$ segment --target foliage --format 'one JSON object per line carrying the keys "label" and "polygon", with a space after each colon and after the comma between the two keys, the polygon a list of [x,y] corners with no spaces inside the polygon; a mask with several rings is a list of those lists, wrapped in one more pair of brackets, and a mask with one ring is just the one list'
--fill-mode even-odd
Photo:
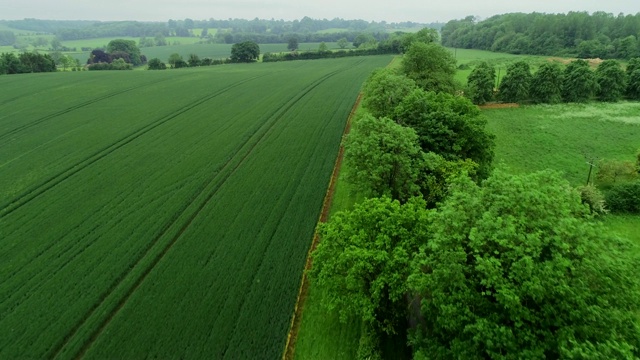
{"label": "foliage", "polygon": [[94,70],[92,71],[101,70],[132,70],[133,68],[132,64],[127,63],[124,59],[121,58],[114,60],[110,63],[96,63],[87,65],[88,70]]}
{"label": "foliage", "polygon": [[589,184],[587,185],[578,187],[578,190],[580,193],[582,203],[588,206],[591,214],[596,215],[603,215],[608,213],[609,211],[606,207],[606,203],[605,198],[601,191],[593,184]]}
{"label": "foliage", "polygon": [[453,93],[456,87],[454,81],[454,76],[456,72],[456,61],[451,52],[440,45],[433,43],[428,44],[421,42],[413,42],[403,57],[401,69],[404,74],[415,81],[421,87],[427,91],[446,92]]}
{"label": "foliage", "polygon": [[532,77],[529,90],[530,99],[535,103],[542,103],[553,104],[560,103],[562,100],[563,71],[558,63],[552,62],[554,63],[545,63],[541,65]]}
{"label": "foliage", "polygon": [[475,105],[482,105],[493,99],[493,94],[496,76],[495,69],[486,62],[482,62],[474,68],[467,79],[468,83],[467,89],[468,93],[467,95]]}
{"label": "foliage", "polygon": [[498,96],[501,101],[511,103],[519,103],[529,99],[529,90],[532,77],[529,65],[526,61],[518,61],[508,66],[506,74],[500,83]]}
{"label": "foliage", "polygon": [[386,197],[368,199],[357,205],[350,211],[337,213],[326,224],[320,224],[318,230],[321,240],[317,248],[312,254],[314,265],[309,273],[313,286],[324,289],[326,295],[323,299],[323,303],[329,310],[339,312],[342,322],[350,316],[357,316],[373,326],[375,330],[393,334],[406,319],[406,308],[407,278],[410,273],[410,262],[418,247],[427,242],[427,212],[424,202],[415,197],[403,205]]}
{"label": "foliage", "polygon": [[634,58],[629,61],[626,68],[627,80],[627,84],[626,95],[631,99],[636,100],[640,100],[640,58]]}
{"label": "foliage", "polygon": [[318,52],[321,53],[327,52],[330,51],[328,47],[325,42],[321,42],[318,48]]}
{"label": "foliage", "polygon": [[177,64],[179,67],[181,63],[184,63],[184,61],[181,55],[177,53],[174,53],[170,55],[168,59],[168,63],[170,64],[171,68],[177,68]]}
{"label": "foliage", "polygon": [[396,107],[410,92],[416,88],[415,82],[407,77],[399,74],[395,71],[390,69],[380,69],[371,74],[363,86],[363,106],[375,117],[391,117]]}
{"label": "foliage", "polygon": [[288,43],[287,48],[288,50],[293,51],[297,50],[299,46],[298,39],[296,36],[293,36],[288,39]]}
{"label": "foliage", "polygon": [[338,45],[340,49],[346,49],[348,45],[348,41],[345,37],[338,39],[337,44]]}
{"label": "foliage", "polygon": [[625,71],[623,70],[618,62],[614,60],[604,60],[598,67],[595,72],[596,80],[598,84],[596,95],[599,100],[613,102],[620,100],[623,96],[627,88]]}
{"label": "foliage", "polygon": [[24,52],[16,56],[12,53],[4,53],[0,54],[0,75],[7,74],[31,73],[48,72],[52,72],[56,71],[56,64],[49,54],[40,54],[36,52]]}
{"label": "foliage", "polygon": [[485,129],[487,121],[480,113],[477,107],[464,97],[442,93],[426,92],[421,89],[414,89],[396,108],[393,119],[397,122],[413,128],[418,136],[420,145],[424,152],[433,152],[450,161],[470,159],[479,165],[476,179],[484,179],[490,174],[492,167],[494,140],[494,136]]}
{"label": "foliage", "polygon": [[573,61],[565,68],[563,76],[563,82],[562,97],[565,102],[585,102],[591,99],[596,92],[598,85],[596,78],[593,72],[590,68],[588,62],[579,59]]}
{"label": "foliage", "polygon": [[159,59],[158,58],[154,58],[150,60],[149,59],[147,66],[148,66],[148,70],[165,70],[166,68],[166,64]]}
{"label": "foliage", "polygon": [[621,160],[600,160],[597,164],[597,168],[595,176],[596,183],[600,186],[604,188],[623,182],[633,181],[640,177],[637,170],[637,164],[631,161]]}
{"label": "foliage", "polygon": [[620,182],[612,185],[605,190],[605,197],[607,205],[612,212],[622,212],[640,214],[640,180],[634,180],[636,181]]}
{"label": "foliage", "polygon": [[640,28],[640,14],[612,14],[600,11],[592,13],[573,11],[568,13],[546,14],[537,12],[531,13],[509,13],[490,17],[481,21],[471,16],[458,20],[449,21],[442,29],[442,44],[449,47],[487,50],[517,54],[568,56],[611,58],[628,59],[639,55],[638,28]]}
{"label": "foliage", "polygon": [[247,42],[237,43],[232,46],[231,53],[231,58],[230,56],[232,62],[251,62],[255,61],[259,58],[260,54],[260,49],[257,43],[250,41],[245,41]]}
{"label": "foliage", "polygon": [[353,127],[345,141],[345,164],[348,170],[345,178],[366,197],[373,197],[388,196],[401,201],[405,201],[415,195],[419,194],[420,188],[418,184],[422,162],[422,155],[415,131],[397,124],[387,118],[377,119],[368,114],[354,121]]}
{"label": "foliage", "polygon": [[109,63],[112,61],[111,57],[108,53],[101,49],[93,49],[91,53],[89,58],[86,64],[103,63]]}
{"label": "foliage", "polygon": [[201,61],[198,55],[196,54],[190,54],[189,56],[188,63],[190,67],[194,67],[199,66],[201,65]]}
{"label": "foliage", "polygon": [[640,279],[635,275],[639,260],[630,243],[609,234],[606,228],[587,219],[579,194],[556,174],[548,171],[518,176],[509,175],[501,170],[495,172],[481,187],[462,177],[455,183],[447,200],[429,219],[431,239],[421,249],[414,266],[414,273],[409,280],[411,288],[421,296],[421,314],[424,319],[412,343],[418,354],[415,358],[432,359],[462,358],[467,359],[497,358],[502,359],[567,358],[588,353],[591,358],[607,358],[607,354],[615,354],[615,358],[631,358],[640,355],[640,327],[636,324],[640,303]]}
{"label": "foliage", "polygon": [[135,66],[141,65],[143,63],[140,50],[134,40],[115,39],[109,42],[107,46],[107,52],[112,54],[115,52],[123,52],[129,54],[130,59],[132,64]]}

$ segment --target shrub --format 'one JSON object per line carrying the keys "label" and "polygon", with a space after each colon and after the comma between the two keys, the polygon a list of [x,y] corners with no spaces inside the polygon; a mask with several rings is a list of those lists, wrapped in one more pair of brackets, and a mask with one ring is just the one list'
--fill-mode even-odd
{"label": "shrub", "polygon": [[579,193],[580,192],[582,203],[588,205],[590,212],[594,215],[601,215],[605,214],[609,212],[605,205],[606,203],[604,195],[595,186],[590,184],[591,185],[582,186],[578,188]]}
{"label": "shrub", "polygon": [[640,180],[635,180],[637,181],[620,183],[613,185],[605,192],[605,197],[607,205],[612,212],[623,212],[640,214]]}

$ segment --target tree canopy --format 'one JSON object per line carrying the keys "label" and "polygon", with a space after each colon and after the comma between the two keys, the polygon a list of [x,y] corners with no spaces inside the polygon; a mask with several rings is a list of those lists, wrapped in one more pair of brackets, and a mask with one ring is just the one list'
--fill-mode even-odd
{"label": "tree canopy", "polygon": [[613,14],[599,11],[592,13],[574,11],[564,14],[526,13],[512,13],[494,16],[478,22],[472,15],[462,19],[449,21],[442,29],[442,44],[448,47],[477,49],[518,54],[570,56],[629,59],[640,55],[640,48],[638,38],[638,29],[640,29],[640,14]]}
{"label": "tree canopy", "polygon": [[581,202],[580,195],[556,174],[548,171],[516,176],[497,170],[481,187],[462,177],[453,185],[449,196],[439,209],[430,216],[429,242],[422,246],[414,264],[414,274],[409,278],[410,286],[422,299],[421,313],[423,320],[413,344],[419,359],[481,359],[584,358],[596,359],[613,358],[637,358],[640,354],[640,327],[636,324],[640,303],[640,280],[636,273],[640,263],[632,244],[613,235],[604,227],[585,218],[587,210]]}
{"label": "tree canopy", "polygon": [[406,321],[406,308],[405,295],[408,290],[406,280],[409,275],[412,256],[427,239],[427,212],[422,201],[415,198],[411,201],[402,205],[398,202],[385,197],[368,199],[354,207],[352,211],[336,213],[328,223],[319,225],[319,234],[321,241],[312,255],[314,265],[310,271],[311,282],[327,291],[327,296],[323,296],[323,303],[327,308],[338,312],[342,321],[346,320],[349,316],[357,316],[374,326],[375,330],[393,334],[398,330],[399,325]]}
{"label": "tree canopy", "polygon": [[563,73],[563,84],[562,97],[565,102],[585,102],[591,99],[597,90],[598,84],[594,74],[587,61],[578,59],[568,64]]}
{"label": "tree canopy", "polygon": [[416,83],[411,79],[405,76],[398,74],[393,70],[389,69],[381,69],[372,73],[364,84],[363,91],[363,106],[375,117],[391,117],[398,104],[413,90],[417,87]]}
{"label": "tree canopy", "polygon": [[482,62],[474,68],[468,78],[468,82],[467,91],[469,92],[468,96],[474,104],[482,105],[493,99],[493,92],[496,78],[495,69],[486,62]]}
{"label": "tree canopy", "polygon": [[599,100],[612,102],[619,101],[623,96],[626,90],[627,85],[627,81],[625,72],[617,61],[613,60],[606,60],[598,66],[595,72],[595,75],[598,86],[596,94]]}
{"label": "tree canopy", "polygon": [[518,61],[508,66],[506,74],[500,83],[499,92],[499,97],[501,101],[512,103],[518,103],[529,99],[529,89],[532,77],[529,64],[523,61]]}
{"label": "tree canopy", "polygon": [[397,124],[387,118],[381,118],[377,119],[367,114],[354,121],[353,127],[345,142],[345,164],[348,170],[345,178],[353,184],[365,197],[375,197],[386,196],[403,201],[420,193],[419,181],[422,164],[422,155],[416,134],[414,130]]}
{"label": "tree canopy", "polygon": [[232,46],[231,53],[230,57],[232,62],[251,62],[255,61],[259,58],[260,54],[260,49],[258,44],[252,41],[244,41],[246,42],[237,43]]}
{"label": "tree canopy", "polygon": [[111,54],[118,52],[122,52],[128,54],[130,58],[131,63],[135,66],[139,65],[143,63],[140,50],[134,40],[114,39],[107,44],[107,52]]}
{"label": "tree canopy", "polygon": [[445,93],[427,92],[421,89],[415,89],[401,101],[395,110],[393,118],[397,122],[413,128],[417,134],[420,145],[424,152],[433,152],[450,161],[470,159],[479,165],[477,173],[478,179],[486,178],[491,171],[492,166],[494,143],[494,136],[485,130],[487,121],[480,113],[479,109],[466,98]]}
{"label": "tree canopy", "polygon": [[453,93],[455,88],[454,76],[456,72],[456,61],[451,52],[437,43],[413,42],[403,57],[401,69],[404,74],[415,81],[419,86],[428,91],[439,91]]}
{"label": "tree canopy", "polygon": [[561,94],[562,94],[563,76],[562,70],[559,64],[555,63],[543,63],[538,69],[531,79],[529,94],[532,101],[536,103],[545,103],[554,104],[562,101]]}

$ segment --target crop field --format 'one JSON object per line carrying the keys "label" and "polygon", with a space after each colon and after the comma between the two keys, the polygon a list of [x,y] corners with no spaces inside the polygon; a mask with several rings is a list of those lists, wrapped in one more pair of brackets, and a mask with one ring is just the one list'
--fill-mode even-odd
{"label": "crop field", "polygon": [[306,256],[338,148],[345,121],[361,85],[372,69],[385,66],[391,57],[370,57],[302,62],[232,65],[161,72],[85,72],[0,76],[0,238],[0,358],[217,358],[224,359],[277,358],[282,354]]}

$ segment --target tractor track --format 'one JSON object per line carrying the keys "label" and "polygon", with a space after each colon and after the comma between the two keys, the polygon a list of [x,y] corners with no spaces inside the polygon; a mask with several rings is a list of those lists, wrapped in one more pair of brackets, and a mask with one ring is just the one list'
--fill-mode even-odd
{"label": "tractor track", "polygon": [[147,124],[113,143],[99,150],[91,155],[68,167],[60,173],[50,177],[40,184],[23,192],[11,200],[1,205],[0,212],[0,219],[1,219],[53,188],[65,180],[81,171],[87,167],[95,163],[154,129],[164,124],[231,89],[250,81],[266,75],[262,75],[238,82],[192,102],[166,116]]}
{"label": "tractor track", "polygon": [[[83,357],[100,335],[125,305],[151,272],[192,224],[204,208],[218,192],[224,184],[237,170],[253,152],[258,145],[264,140],[278,122],[293,107],[319,85],[329,78],[348,69],[339,69],[327,74],[314,82],[270,115],[262,126],[258,127],[226,162],[215,175],[198,188],[198,192],[180,213],[176,214],[162,232],[151,241],[149,246],[127,271],[119,277],[117,281],[112,285],[102,297],[102,301],[94,306],[54,350],[48,358],[56,358],[70,341],[76,336],[83,324],[105,303],[107,299],[145,258],[152,256],[151,252],[157,243],[173,228],[179,227],[176,232],[162,249],[153,258],[150,263],[127,290],[114,307],[91,333],[88,340],[84,343],[82,347],[73,357],[78,360]],[[182,224],[178,224],[179,219],[186,216]],[[190,214],[184,215],[189,211],[189,207],[194,207]]]}
{"label": "tractor track", "polygon": [[169,80],[169,78],[166,79],[162,79],[142,84],[121,90],[104,95],[72,106],[45,116],[33,121],[13,129],[3,134],[0,134],[0,142],[25,130],[57,117],[110,98],[135,90],[143,87],[150,86]]}

